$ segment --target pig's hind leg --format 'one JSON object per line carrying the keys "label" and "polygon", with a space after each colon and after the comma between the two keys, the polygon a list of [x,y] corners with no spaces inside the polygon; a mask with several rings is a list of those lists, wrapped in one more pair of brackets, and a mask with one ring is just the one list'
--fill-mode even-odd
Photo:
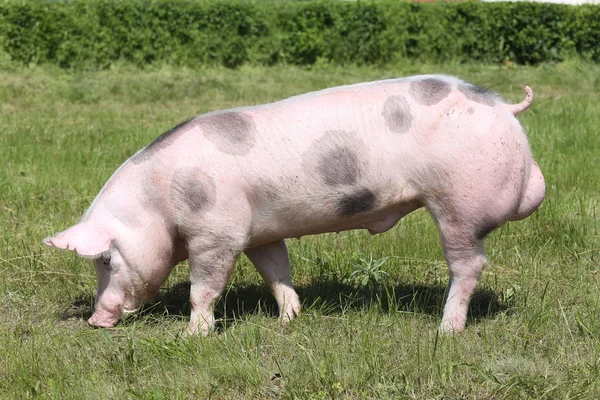
{"label": "pig's hind leg", "polygon": [[300,314],[300,302],[297,294],[293,288],[291,281],[291,277],[290,264],[287,249],[284,240],[280,240],[272,243],[252,248],[246,249],[245,253],[252,262],[261,275],[267,285],[270,289],[278,304],[280,318],[285,321],[288,321]]}
{"label": "pig's hind leg", "polygon": [[450,277],[440,330],[441,332],[450,334],[462,332],[466,323],[469,305],[470,301],[487,261],[483,244],[483,237],[491,230],[491,226],[475,222],[471,220],[462,220],[454,215],[448,217],[436,218],[438,225],[445,257],[449,267]]}

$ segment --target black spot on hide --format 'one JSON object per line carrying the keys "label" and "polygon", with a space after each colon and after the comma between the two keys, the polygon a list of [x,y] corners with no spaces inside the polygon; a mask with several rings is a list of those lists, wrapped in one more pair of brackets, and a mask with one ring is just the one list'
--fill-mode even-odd
{"label": "black spot on hide", "polygon": [[358,159],[352,150],[346,147],[338,147],[326,152],[319,161],[318,170],[323,180],[328,186],[349,185],[355,184],[360,174]]}
{"label": "black spot on hide", "polygon": [[382,114],[387,126],[392,132],[399,133],[404,133],[408,131],[412,124],[413,117],[410,111],[410,106],[407,100],[402,96],[390,96],[383,105]]}
{"label": "black spot on hide", "polygon": [[302,166],[304,170],[309,177],[317,176],[320,182],[327,186],[332,187],[352,185],[356,185],[359,181],[362,175],[368,171],[367,149],[367,147],[357,134],[353,132],[337,131],[327,131],[318,139],[314,141],[302,155]]}
{"label": "black spot on hide", "polygon": [[492,107],[495,105],[497,100],[499,100],[499,96],[494,92],[486,88],[475,85],[474,84],[466,83],[467,84],[458,85],[457,89],[462,93],[470,100],[478,103],[484,105]]}
{"label": "black spot on hide", "polygon": [[409,89],[409,93],[414,100],[419,104],[429,106],[434,105],[440,102],[450,94],[451,90],[451,86],[448,82],[435,78],[428,78],[423,80],[411,81]]}
{"label": "black spot on hide", "polygon": [[198,123],[203,131],[206,138],[212,142],[221,152],[232,155],[244,155],[249,153],[256,143],[257,137],[256,129],[254,121],[252,117],[241,112],[234,111],[210,115],[199,119]]}
{"label": "black spot on hide", "polygon": [[342,217],[349,217],[361,213],[373,210],[375,206],[375,196],[368,188],[361,188],[349,194],[345,194],[338,200],[336,205],[339,213]]}
{"label": "black spot on hide", "polygon": [[214,179],[201,171],[197,168],[181,168],[175,171],[170,190],[171,201],[174,207],[178,212],[187,211],[194,213],[207,211],[216,203],[216,188]]}

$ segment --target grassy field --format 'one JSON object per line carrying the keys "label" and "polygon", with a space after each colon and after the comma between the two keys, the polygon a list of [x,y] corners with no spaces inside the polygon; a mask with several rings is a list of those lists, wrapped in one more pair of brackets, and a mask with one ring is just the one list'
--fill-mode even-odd
{"label": "grassy field", "polygon": [[[291,67],[189,70],[166,67],[140,71],[121,66],[105,72],[68,72],[38,67],[25,70],[3,69],[0,80],[0,398],[116,398],[171,399],[205,398],[416,399],[597,399],[600,395],[600,209],[600,65],[566,63],[536,67],[461,65],[435,66],[409,65],[381,69],[320,67],[308,70]],[[189,265],[178,265],[154,302],[134,317],[110,330],[92,329],[84,321],[91,313],[97,283],[91,262],[43,247],[42,238],[75,223],[114,170],[128,157],[163,132],[191,116],[215,109],[266,102],[329,86],[420,73],[451,73],[496,90],[511,102],[523,100],[525,83],[534,88],[534,105],[520,117],[546,179],[547,197],[541,208],[529,219],[509,224],[491,234],[486,242],[489,263],[472,304],[468,326],[460,337],[437,337],[448,274],[435,227],[426,211],[414,212],[385,234],[374,236],[359,231],[289,240],[294,282],[303,301],[303,315],[285,327],[275,318],[276,304],[246,258],[240,259],[226,292],[217,306],[218,331],[209,338],[185,338],[180,335],[189,317]]]}

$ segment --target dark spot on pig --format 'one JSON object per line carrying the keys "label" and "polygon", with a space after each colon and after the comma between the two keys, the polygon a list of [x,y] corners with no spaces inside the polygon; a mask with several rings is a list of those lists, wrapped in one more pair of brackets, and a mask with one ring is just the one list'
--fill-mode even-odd
{"label": "dark spot on pig", "polygon": [[181,123],[162,134],[153,141],[130,160],[135,164],[139,164],[151,158],[155,154],[171,145],[176,139],[178,137],[189,128],[188,124],[195,118],[191,118]]}
{"label": "dark spot on pig", "polygon": [[180,168],[175,171],[170,189],[170,195],[172,203],[176,211],[180,212],[185,211],[189,211],[194,213],[207,211],[216,203],[216,186],[213,178],[204,173],[198,168]]}
{"label": "dark spot on pig", "polygon": [[457,89],[462,93],[470,100],[486,106],[494,106],[499,97],[496,93],[486,88],[475,85],[468,83],[458,85]]}
{"label": "dark spot on pig", "polygon": [[234,155],[244,155],[249,153],[256,143],[257,137],[256,129],[254,121],[252,117],[241,112],[231,111],[205,116],[197,121],[203,131],[206,138],[212,142],[219,150],[227,154]]}
{"label": "dark spot on pig", "polygon": [[374,209],[375,205],[375,195],[368,188],[361,188],[349,194],[344,194],[337,202],[336,206],[339,214],[343,217],[348,217]]}
{"label": "dark spot on pig", "polygon": [[409,89],[409,93],[416,102],[420,104],[429,106],[437,104],[449,95],[451,91],[451,86],[448,82],[435,78],[428,78],[423,80],[411,81]]}
{"label": "dark spot on pig", "polygon": [[361,157],[361,153],[365,152],[366,145],[359,139],[355,133],[342,131],[327,131],[323,136],[313,142],[302,156],[302,166],[309,176],[318,176],[323,183],[328,186],[353,185],[357,183],[368,166],[366,157]]}
{"label": "dark spot on pig", "polygon": [[317,169],[327,186],[350,185],[355,184],[360,175],[360,171],[357,156],[348,147],[338,147],[326,152],[319,161]]}
{"label": "dark spot on pig", "polygon": [[383,106],[382,115],[390,131],[397,133],[405,133],[410,129],[413,118],[410,111],[410,106],[407,100],[402,96],[390,96],[385,102]]}
{"label": "dark spot on pig", "polygon": [[469,107],[467,111],[468,111],[469,114],[474,114],[475,111],[473,107]]}

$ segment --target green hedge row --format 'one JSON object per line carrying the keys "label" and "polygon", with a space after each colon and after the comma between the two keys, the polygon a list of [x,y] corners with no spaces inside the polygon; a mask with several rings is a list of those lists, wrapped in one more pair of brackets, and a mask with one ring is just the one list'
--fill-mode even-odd
{"label": "green hedge row", "polygon": [[270,65],[280,63],[307,65],[322,61],[338,64],[376,64],[408,59],[435,62],[451,61],[512,62],[530,64],[576,57],[600,62],[600,6],[572,6],[536,3],[409,3],[391,0],[375,1],[342,1],[336,0],[301,2],[280,1],[158,0],[72,0],[68,1],[4,0],[0,5],[0,51],[18,63],[51,63],[67,68],[104,68],[117,61],[131,62],[137,65],[160,62],[184,65],[217,64],[233,67],[246,63]]}

